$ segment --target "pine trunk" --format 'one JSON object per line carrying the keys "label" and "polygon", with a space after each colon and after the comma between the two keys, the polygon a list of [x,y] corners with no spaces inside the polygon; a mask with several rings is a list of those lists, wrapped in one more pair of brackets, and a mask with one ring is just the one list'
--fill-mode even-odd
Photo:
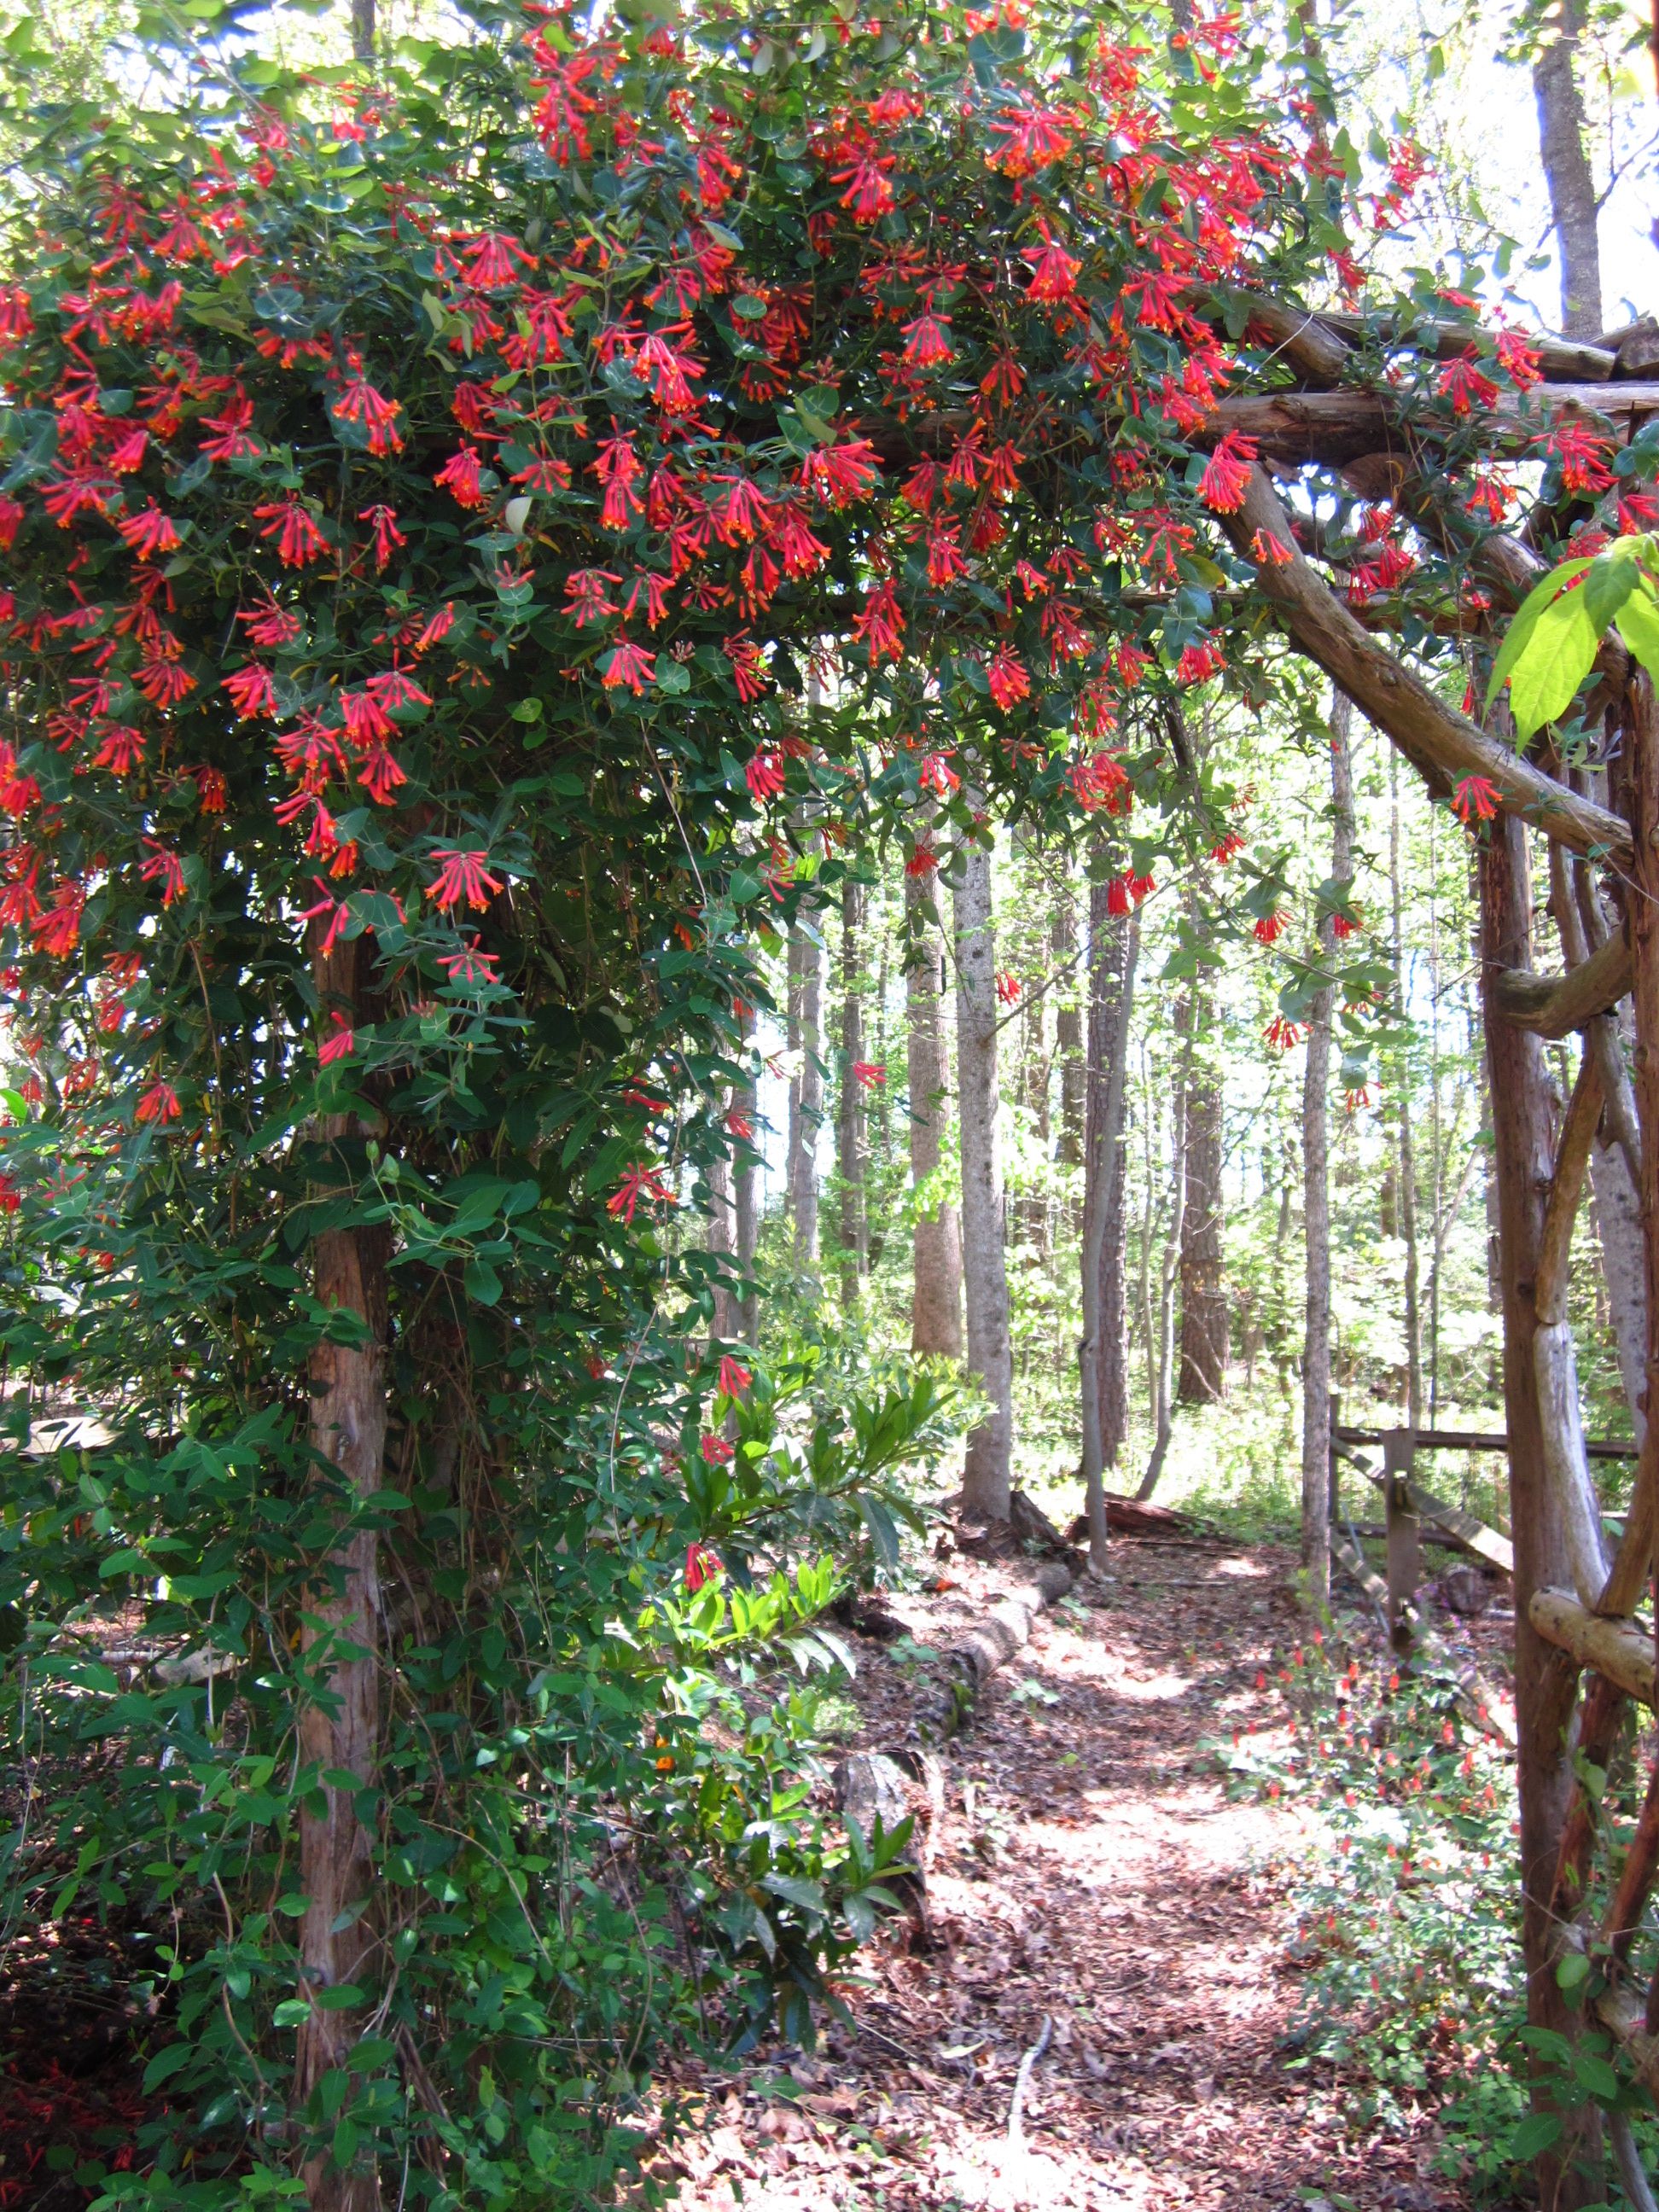
{"label": "pine trunk", "polygon": [[1540,152],[1559,256],[1563,333],[1569,337],[1594,340],[1602,330],[1602,290],[1599,254],[1597,193],[1586,148],[1586,119],[1576,70],[1583,20],[1582,0],[1559,0],[1546,16],[1532,74],[1540,125]]}
{"label": "pine trunk", "polygon": [[[949,1123],[951,1094],[947,1044],[942,1019],[945,980],[943,951],[932,921],[932,889],[921,880],[910,879],[906,890],[911,917],[911,963],[907,970],[908,1058],[910,1158],[913,1191],[922,1193],[940,1168]],[[939,1199],[924,1211],[918,1205],[913,1246],[912,1351],[961,1358],[963,1350],[962,1313],[963,1265],[960,1220],[955,1205]]]}
{"label": "pine trunk", "polygon": [[[381,1607],[377,1535],[362,1529],[343,1538],[320,1565],[301,1618],[300,1656],[307,1686],[297,1727],[299,1760],[320,1778],[301,1802],[298,1886],[307,1901],[300,1926],[300,1992],[313,2002],[297,2033],[295,2093],[302,2107],[331,2070],[349,2071],[351,2051],[361,2033],[362,2008],[326,2009],[317,2001],[323,1991],[367,1982],[380,1936],[373,1907],[375,1882],[371,1836],[358,1814],[355,1793],[375,1786],[380,1739]],[[312,1290],[318,1308],[349,1315],[359,1324],[356,1342],[321,1342],[309,1357],[310,1439],[314,1451],[335,1470],[340,1490],[329,1510],[341,1518],[385,1486],[386,1243],[379,1229],[342,1227],[323,1232],[313,1244]],[[373,2166],[340,2168],[321,2152],[304,2163],[303,2176],[310,2212],[374,2212],[381,2196]],[[360,1018],[361,939],[313,956],[320,1003]],[[329,1121],[318,1133],[336,1146],[356,1132],[342,1116]],[[335,1170],[343,1183],[356,1170],[342,1155]]]}
{"label": "pine trunk", "polygon": [[[1315,1613],[1324,1612],[1329,1601],[1330,1551],[1329,1510],[1331,1342],[1330,1215],[1328,1177],[1328,1118],[1331,1044],[1334,981],[1323,983],[1313,1002],[1308,1042],[1303,1107],[1303,1141],[1306,1286],[1304,1322],[1301,1553],[1307,1601]],[[1346,889],[1352,871],[1353,809],[1349,742],[1352,708],[1340,692],[1334,694],[1330,716],[1332,799],[1332,880]],[[1326,916],[1319,928],[1323,958],[1334,962],[1336,940],[1334,917]]]}
{"label": "pine trunk", "polygon": [[1010,1314],[1006,1263],[1005,1206],[998,1148],[997,1004],[994,984],[991,854],[977,843],[966,848],[954,897],[957,975],[957,1054],[963,1201],[962,1223],[968,1364],[992,1402],[992,1411],[968,1439],[963,1489],[963,1510],[981,1519],[1006,1519],[1010,1510],[1012,1379]]}
{"label": "pine trunk", "polygon": [[1090,981],[1081,1294],[1083,1331],[1079,1362],[1082,1403],[1082,1466],[1092,1565],[1103,1569],[1108,1551],[1103,1474],[1122,1449],[1127,1415],[1124,1279],[1127,1254],[1123,1132],[1128,1054],[1139,939],[1139,915],[1115,919],[1108,908],[1108,886],[1103,882],[1091,890],[1090,914]]}
{"label": "pine trunk", "polygon": [[1188,1189],[1188,1113],[1192,1091],[1195,1011],[1190,996],[1176,1009],[1176,1025],[1181,1045],[1179,1072],[1170,1099],[1171,1133],[1170,1170],[1171,1215],[1160,1276],[1155,1361],[1150,1357],[1154,1435],[1147,1465],[1136,1494],[1137,1501],[1150,1501],[1161,1478],[1172,1435],[1176,1346],[1175,1299],[1182,1251]]}
{"label": "pine trunk", "polygon": [[1075,902],[1068,889],[1058,892],[1051,920],[1050,943],[1053,966],[1058,980],[1055,1024],[1055,1053],[1059,1066],[1060,1121],[1057,1158],[1061,1166],[1076,1167],[1083,1158],[1085,1074],[1083,1051],[1083,1018],[1075,967],[1077,951],[1077,915]]}

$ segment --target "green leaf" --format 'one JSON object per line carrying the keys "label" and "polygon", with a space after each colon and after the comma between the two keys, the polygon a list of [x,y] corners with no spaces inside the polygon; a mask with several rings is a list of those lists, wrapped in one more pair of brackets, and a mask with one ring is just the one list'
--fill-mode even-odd
{"label": "green leaf", "polygon": [[1562,2121],[1559,2115],[1552,2113],[1534,2113],[1528,2116],[1517,2125],[1510,2140],[1510,2156],[1517,2164],[1528,2164],[1557,2142],[1562,2132]]}
{"label": "green leaf", "polygon": [[1565,712],[1595,661],[1600,637],[1583,592],[1573,592],[1556,599],[1540,617],[1513,668],[1510,679],[1510,706],[1517,732],[1523,740]]}
{"label": "green leaf", "polygon": [[1659,607],[1651,586],[1643,580],[1625,602],[1615,617],[1615,624],[1627,649],[1655,681],[1659,684]]}
{"label": "green leaf", "polygon": [[1563,564],[1540,580],[1526,597],[1513,617],[1494,665],[1485,702],[1488,710],[1532,635],[1540,617],[1559,594],[1565,585],[1590,566],[1590,556],[1582,556]]}

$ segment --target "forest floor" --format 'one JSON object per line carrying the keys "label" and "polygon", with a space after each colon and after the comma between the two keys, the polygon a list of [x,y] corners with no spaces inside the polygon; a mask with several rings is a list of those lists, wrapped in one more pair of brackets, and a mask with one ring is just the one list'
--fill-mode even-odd
{"label": "forest floor", "polygon": [[[1429,2170],[1435,2135],[1428,2115],[1412,2138],[1352,2130],[1333,2069],[1300,2059],[1291,2030],[1298,1981],[1286,1955],[1285,1878],[1303,1839],[1297,1813],[1282,1802],[1231,1802],[1208,1743],[1238,1729],[1282,1725],[1272,1675],[1298,1636],[1289,1553],[1269,1547],[1137,1541],[1118,1542],[1110,1580],[1079,1583],[990,1681],[969,1729],[948,1747],[945,1820],[931,1841],[932,1950],[916,1950],[903,1923],[890,1923],[860,1955],[845,1993],[853,2026],[832,2025],[815,2053],[763,2051],[734,2074],[682,2079],[700,2122],[652,2163],[682,2212],[956,2212],[979,2206],[1050,2212],[1441,2212],[1464,2201]],[[858,1640],[859,1748],[902,1744],[924,1662],[911,1647]],[[965,1620],[1028,1573],[954,1557],[943,1593],[891,1600],[917,1645],[940,1648]],[[1028,2069],[1021,2132],[1009,2124],[1022,2058],[1043,2039],[1047,2046]]]}

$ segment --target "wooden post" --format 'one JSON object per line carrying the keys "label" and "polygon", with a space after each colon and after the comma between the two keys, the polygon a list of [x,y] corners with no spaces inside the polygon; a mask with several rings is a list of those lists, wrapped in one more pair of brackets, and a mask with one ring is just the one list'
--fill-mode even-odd
{"label": "wooden post", "polygon": [[1414,1641],[1420,1559],[1420,1522],[1411,1503],[1407,1487],[1414,1457],[1415,1434],[1408,1429],[1388,1431],[1383,1437],[1383,1456],[1390,1633],[1394,1651],[1401,1658],[1410,1658]]}

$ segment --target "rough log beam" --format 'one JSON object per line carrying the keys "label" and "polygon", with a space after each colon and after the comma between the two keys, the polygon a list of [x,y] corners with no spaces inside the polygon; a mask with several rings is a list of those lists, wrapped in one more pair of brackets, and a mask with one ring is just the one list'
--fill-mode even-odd
{"label": "rough log beam", "polygon": [[[1285,465],[1321,464],[1340,468],[1372,455],[1396,453],[1403,462],[1414,466],[1425,444],[1434,442],[1435,425],[1419,418],[1403,419],[1399,402],[1388,395],[1358,389],[1237,395],[1219,400],[1193,438],[1200,445],[1212,445],[1229,432],[1250,437],[1266,458]],[[1532,450],[1549,421],[1565,412],[1598,419],[1608,430],[1634,425],[1659,411],[1659,382],[1644,380],[1614,386],[1558,385],[1522,397],[1505,394],[1479,419],[1485,451],[1520,456]]]}
{"label": "rough log beam", "polygon": [[[1597,1802],[1580,1780],[1575,1783],[1571,1803],[1564,1828],[1551,1899],[1551,1911],[1560,1919],[1570,1919],[1577,1911],[1582,1901],[1597,1827]],[[1606,1771],[1620,1729],[1626,1694],[1603,1674],[1593,1674],[1581,1705],[1577,1749],[1582,1761]]]}
{"label": "rough log beam", "polygon": [[1221,519],[1232,544],[1248,559],[1256,535],[1276,539],[1290,558],[1260,564],[1257,581],[1296,647],[1329,673],[1374,724],[1393,739],[1437,795],[1447,795],[1460,779],[1473,775],[1486,779],[1505,808],[1568,848],[1590,855],[1628,856],[1630,831],[1622,818],[1553,781],[1458,713],[1372,639],[1296,549],[1292,526],[1267,475],[1257,466],[1237,512]]}
{"label": "rough log beam", "polygon": [[1653,1636],[1632,1620],[1607,1618],[1592,1612],[1564,1590],[1543,1588],[1534,1594],[1528,1611],[1534,1627],[1544,1640],[1568,1653],[1580,1666],[1591,1668],[1651,1709],[1655,1703],[1655,1650]]}
{"label": "rough log beam", "polygon": [[1631,951],[1622,933],[1615,933],[1590,957],[1562,977],[1544,977],[1528,970],[1510,970],[1494,981],[1495,1001],[1507,1021],[1558,1042],[1618,1005],[1630,992],[1633,973]]}
{"label": "rough log beam", "polygon": [[[1412,354],[1443,361],[1462,357],[1491,334],[1466,324],[1437,320],[1385,329],[1368,325],[1363,317],[1340,312],[1304,310],[1260,295],[1237,290],[1224,295],[1247,307],[1252,328],[1263,333],[1276,349],[1305,374],[1335,380],[1352,362],[1356,349],[1371,337],[1390,353]],[[1607,384],[1618,374],[1618,354],[1614,349],[1544,335],[1530,338],[1542,377],[1547,383]]]}

